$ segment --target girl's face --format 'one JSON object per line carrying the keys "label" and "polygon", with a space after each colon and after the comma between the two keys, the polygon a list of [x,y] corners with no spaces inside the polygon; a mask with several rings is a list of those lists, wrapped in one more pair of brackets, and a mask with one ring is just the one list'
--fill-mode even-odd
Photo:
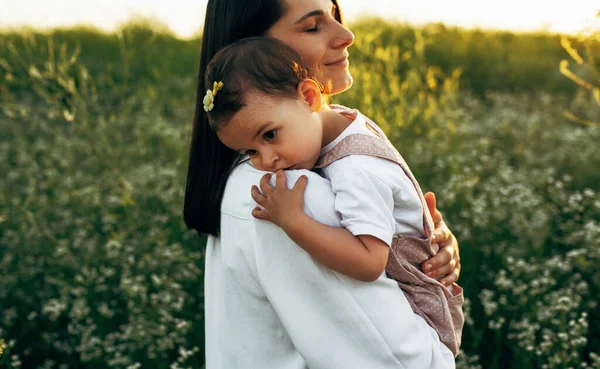
{"label": "girl's face", "polygon": [[[246,105],[231,118],[226,125],[217,131],[217,135],[223,144],[243,155],[249,155],[252,165],[259,170],[274,172],[281,169],[312,169],[319,157],[323,139],[323,126],[318,110],[320,104],[310,104],[299,94],[298,98],[277,98],[257,92],[248,92],[245,101]],[[315,90],[319,91],[316,83]]]}
{"label": "girl's face", "polygon": [[354,41],[354,35],[334,18],[334,4],[329,0],[284,0],[287,8],[285,13],[270,29],[267,35],[285,43],[299,53],[307,67],[315,73],[318,81],[325,86],[325,91],[330,94],[340,93],[350,88],[353,81],[348,68],[348,48]]}

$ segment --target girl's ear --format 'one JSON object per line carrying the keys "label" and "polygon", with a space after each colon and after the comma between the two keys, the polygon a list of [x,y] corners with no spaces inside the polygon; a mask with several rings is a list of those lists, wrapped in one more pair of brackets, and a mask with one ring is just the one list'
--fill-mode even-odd
{"label": "girl's ear", "polygon": [[310,79],[304,79],[299,83],[297,88],[300,98],[307,102],[313,111],[316,112],[320,110],[323,104],[321,91],[318,85],[314,80]]}

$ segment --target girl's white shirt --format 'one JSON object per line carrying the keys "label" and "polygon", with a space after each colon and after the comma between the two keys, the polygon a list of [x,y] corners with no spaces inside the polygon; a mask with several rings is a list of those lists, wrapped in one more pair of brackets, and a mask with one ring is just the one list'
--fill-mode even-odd
{"label": "girl's white shirt", "polygon": [[[407,236],[425,238],[423,219],[423,206],[413,183],[400,166],[392,161],[372,156],[358,155],[350,155],[334,162],[321,170],[323,176],[330,181],[335,198],[334,205],[342,226],[348,230],[355,236],[370,235],[378,238],[390,246],[393,238]],[[353,116],[354,120],[335,140],[322,148],[320,155],[324,155],[331,150],[344,138],[353,134],[361,134],[378,137],[368,126],[366,117],[357,110],[338,105],[332,105],[335,111]],[[453,293],[453,285],[447,288]],[[444,279],[441,275],[438,280]]]}
{"label": "girl's white shirt", "polygon": [[[278,227],[271,223],[253,218],[251,212],[256,205],[250,195],[250,186],[258,184],[265,173],[257,170],[247,162],[238,166],[230,176],[224,194],[221,210],[221,236],[208,238],[205,263],[206,369],[342,369],[455,368],[454,356],[440,341],[435,331],[420,317],[413,312],[404,295],[395,282],[383,276],[371,283],[360,282],[332,271],[314,260]],[[340,219],[334,205],[334,197],[330,182],[315,173],[303,170],[286,171],[288,187],[292,187],[301,174],[307,175],[309,180],[305,195],[305,210],[308,215],[325,224],[340,227]]]}
{"label": "girl's white shirt", "polygon": [[[417,192],[412,182],[399,165],[388,160],[372,156],[358,155],[350,155],[336,161],[322,169],[322,173],[331,183],[335,198],[335,209],[341,218],[341,225],[355,235],[370,235],[380,239],[390,246],[393,237],[404,236],[425,237],[423,225],[423,207]],[[335,106],[334,110],[352,114],[355,118],[351,124],[332,142],[324,147],[321,151],[322,156],[335,147],[344,138],[353,134],[360,134],[378,137],[373,131],[368,128],[366,119],[360,112],[339,106]]]}

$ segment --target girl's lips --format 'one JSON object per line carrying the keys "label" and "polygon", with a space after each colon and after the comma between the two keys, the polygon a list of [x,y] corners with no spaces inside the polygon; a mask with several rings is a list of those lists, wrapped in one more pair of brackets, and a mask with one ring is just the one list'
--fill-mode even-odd
{"label": "girl's lips", "polygon": [[285,168],[285,170],[299,169],[303,169],[306,168],[306,163],[302,162],[304,163],[298,163],[292,166]]}

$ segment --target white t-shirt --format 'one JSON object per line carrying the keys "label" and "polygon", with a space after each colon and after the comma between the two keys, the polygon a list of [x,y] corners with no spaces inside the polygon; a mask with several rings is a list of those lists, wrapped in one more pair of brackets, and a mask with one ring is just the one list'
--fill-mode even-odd
{"label": "white t-shirt", "polygon": [[[358,155],[350,155],[336,161],[322,169],[322,173],[331,183],[335,198],[335,209],[341,219],[341,225],[355,235],[370,235],[378,238],[390,245],[394,237],[401,236],[425,237],[423,225],[423,207],[413,183],[399,165],[388,160],[372,156]],[[356,118],[336,139],[321,150],[321,155],[327,153],[345,137],[352,134],[363,134],[378,137],[368,126],[364,116],[356,110],[342,110],[334,108],[338,112],[352,113]]]}
{"label": "white t-shirt", "polygon": [[[208,238],[205,261],[205,279],[206,369],[213,369],[440,369],[455,368],[454,357],[448,348],[440,342],[438,335],[420,316],[414,314],[402,291],[394,281],[383,276],[371,283],[361,282],[332,271],[317,262],[274,224],[253,218],[251,212],[256,205],[250,195],[251,185],[258,185],[265,172],[258,171],[247,162],[237,167],[229,177],[221,206],[221,236]],[[305,212],[319,222],[339,228],[340,224],[334,208],[334,198],[329,181],[310,171],[293,170],[286,172],[288,187],[292,187],[301,175],[307,175],[309,179],[305,195]]]}

